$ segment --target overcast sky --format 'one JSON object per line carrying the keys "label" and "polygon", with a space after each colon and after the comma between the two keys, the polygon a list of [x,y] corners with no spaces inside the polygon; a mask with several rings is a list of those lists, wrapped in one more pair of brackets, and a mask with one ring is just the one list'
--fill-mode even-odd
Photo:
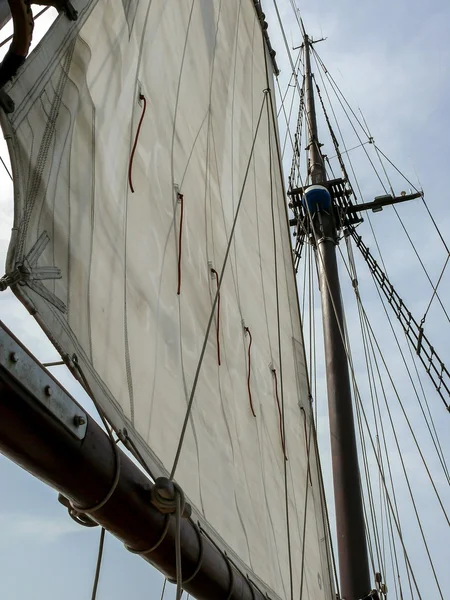
{"label": "overcast sky", "polygon": [[[361,108],[378,145],[413,182],[425,190],[427,201],[446,239],[450,241],[447,174],[450,151],[448,110],[450,95],[448,68],[450,61],[450,6],[443,0],[425,2],[400,0],[369,2],[320,0],[299,5],[308,31],[314,37],[328,37],[316,49],[355,110]],[[90,597],[99,531],[80,528],[67,517],[54,492],[0,456],[0,597],[9,600],[61,598],[72,600]],[[371,216],[390,278],[414,315],[420,320],[431,297],[431,289],[391,208]],[[394,397],[390,391],[390,399],[401,438],[403,456],[409,472],[427,537],[445,595],[450,586],[448,563],[449,530],[438,508]],[[449,491],[433,453],[411,389],[369,275],[360,259],[358,264],[361,295],[383,347],[384,355],[395,375],[435,481],[449,511]],[[163,578],[143,561],[125,551],[111,536],[107,536],[99,599],[118,600],[124,598],[159,598]],[[433,280],[438,278],[447,256],[419,200],[398,208]],[[33,320],[9,291],[0,294],[0,317],[42,361],[55,360],[57,354]],[[404,483],[400,476],[400,464],[393,454],[392,467],[399,477],[399,494],[404,512],[404,532],[423,598],[439,599],[423,549]],[[0,265],[3,270],[12,220],[12,188],[8,177],[0,164]],[[435,301],[427,319],[426,330],[444,361],[450,363],[447,350],[450,326]],[[323,361],[318,357],[318,389],[319,431],[325,475],[330,483],[326,409],[323,381]],[[360,149],[352,153],[365,202],[384,192]],[[290,70],[271,0],[265,0],[271,38],[282,72],[280,79],[283,90]],[[426,394],[448,458],[449,443],[445,436],[450,418],[432,387],[424,378]],[[301,41],[289,0],[278,0],[289,44],[298,45]],[[348,325],[355,342],[355,371],[362,374],[356,313],[348,312]],[[68,389],[80,400],[86,397],[69,375],[55,369]],[[343,296],[349,312],[355,309],[351,288],[344,273]],[[366,221],[358,230],[376,255],[374,241]],[[444,303],[450,289],[450,274],[445,272],[440,290]],[[356,145],[350,127],[342,124],[348,147]],[[396,193],[409,187],[391,172]],[[327,154],[334,155],[323,127],[321,132]],[[36,25],[36,37],[48,20],[44,15]],[[7,151],[2,139],[0,147],[0,156],[7,161]],[[321,349],[321,326],[317,325],[318,353]],[[367,393],[367,385],[361,377],[360,385],[363,393]],[[3,29],[0,40],[9,35],[9,29]],[[290,158],[287,152],[285,166],[290,168]],[[280,123],[281,139],[286,128]]]}

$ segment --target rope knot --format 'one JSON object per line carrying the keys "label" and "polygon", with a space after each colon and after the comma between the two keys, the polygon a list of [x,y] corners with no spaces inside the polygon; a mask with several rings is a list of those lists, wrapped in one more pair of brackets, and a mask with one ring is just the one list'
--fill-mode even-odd
{"label": "rope knot", "polygon": [[191,515],[191,506],[185,502],[184,494],[180,486],[176,483],[164,477],[160,477],[155,480],[155,483],[151,493],[151,503],[157,510],[163,514],[174,514],[177,509],[177,498],[179,498],[180,514],[183,518],[189,518]]}

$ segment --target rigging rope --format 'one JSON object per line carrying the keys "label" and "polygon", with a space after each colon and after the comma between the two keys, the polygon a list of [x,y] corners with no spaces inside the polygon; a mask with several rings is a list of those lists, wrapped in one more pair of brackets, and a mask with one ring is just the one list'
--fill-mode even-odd
{"label": "rigging rope", "polygon": [[254,417],[256,418],[256,416],[253,405],[252,398],[250,381],[251,375],[251,353],[252,339],[252,335],[250,329],[247,327],[245,327],[245,332],[249,335],[248,356],[248,369],[247,384],[248,390],[249,400],[251,411]]}
{"label": "rigging rope", "polygon": [[[433,481],[427,465],[402,403],[395,385],[373,330],[362,303],[360,296],[355,286],[355,296],[366,326],[370,336],[370,343],[374,342],[401,408],[425,468],[428,474],[434,490],[445,516],[446,520],[450,524],[441,500]],[[430,564],[440,596],[444,600],[439,582],[424,533],[422,524],[412,490],[402,454],[388,401],[383,390],[383,395],[394,438],[397,448],[398,454],[416,518],[424,545]],[[379,467],[380,476],[384,484],[385,480],[382,465],[378,457],[375,447],[374,448],[375,458]],[[384,387],[379,374],[382,390]],[[387,495],[387,488],[385,488],[386,493]],[[374,351],[372,346],[372,353]]]}
{"label": "rigging rope", "polygon": [[91,600],[96,600],[97,596],[97,592],[102,562],[104,546],[105,534],[105,530],[102,526],[100,533],[97,561],[96,568],[93,585]]}
{"label": "rigging rope", "polygon": [[129,162],[128,177],[129,184],[132,194],[135,191],[133,186],[132,177],[132,172],[134,157],[139,137],[142,124],[145,114],[147,106],[147,102],[145,96],[141,93],[139,96],[139,103],[143,101],[143,107],[142,111],[137,130],[136,131],[135,137],[131,153]]}
{"label": "rigging rope", "polygon": [[446,243],[441,232],[438,227],[436,222],[425,200],[423,191],[419,191],[417,187],[413,184],[411,182],[404,174],[387,156],[375,143],[374,145],[377,150],[387,161],[405,180],[411,187],[414,191],[421,194],[422,200],[427,212],[442,243],[447,253],[450,254],[450,249]]}
{"label": "rigging rope", "polygon": [[181,269],[182,247],[183,220],[184,214],[184,195],[177,191],[177,199],[180,205],[180,219],[179,228],[178,251],[178,263],[177,268],[178,274],[177,295],[180,295],[181,287]]}
{"label": "rigging rope", "polygon": [[[38,19],[41,15],[45,13],[51,6],[47,6],[40,11],[34,16],[33,17],[34,20]],[[0,48],[13,39],[14,35],[15,34],[12,34],[0,42]]]}
{"label": "rigging rope", "polygon": [[166,586],[167,582],[167,578],[164,578],[163,587],[162,585],[162,590],[160,598],[160,600],[163,600],[165,593]]}
{"label": "rigging rope", "polygon": [[[325,280],[330,297],[334,313],[338,323],[339,333],[341,337],[348,362],[350,373],[356,393],[355,397],[361,408],[369,439],[371,443],[377,463],[379,471],[382,472],[378,459],[375,446],[362,402],[353,367],[344,332],[339,324],[335,302],[330,289],[330,285],[327,277],[325,275]],[[390,511],[391,511],[407,562],[409,567],[414,584],[420,600],[422,600],[414,573],[412,569],[403,539],[399,523],[393,511],[393,506],[386,486],[386,482],[384,476],[382,476],[383,486],[385,489]],[[318,241],[317,234],[313,225],[313,221],[311,213],[309,209],[308,203],[306,203],[307,212],[311,225],[311,229],[317,246]],[[323,260],[321,254],[319,254],[320,260]]]}
{"label": "rigging rope", "polygon": [[[268,88],[267,116],[268,120],[268,147],[269,163],[270,185],[270,199],[274,256],[274,266],[276,307],[277,327],[278,353],[280,369],[281,397],[281,421],[284,443],[284,399],[283,368],[281,338],[280,303],[279,292],[278,265],[277,244],[275,222],[275,204],[273,182],[272,127],[276,133],[276,112],[270,86],[269,72],[267,61],[267,54],[265,51],[265,63],[266,81]],[[286,531],[288,555],[290,594],[291,600],[294,600],[293,568],[292,561],[291,538],[289,511],[288,484],[287,459],[284,447],[284,488],[286,523]],[[283,182],[283,168],[280,148],[278,143],[278,139],[275,132],[275,147],[277,159],[277,169],[283,189],[283,198],[285,198],[285,192]]]}
{"label": "rigging rope", "polygon": [[[310,419],[309,433],[305,440],[307,447],[307,470],[305,486],[304,518],[303,519],[302,544],[301,574],[300,581],[300,600],[302,600],[303,596],[304,575],[305,567],[306,539],[307,516],[309,492],[310,485],[308,485],[308,476],[312,486],[310,470],[310,449],[311,437],[312,419]],[[304,416],[305,430],[306,433],[306,413],[302,407]]]}
{"label": "rigging rope", "polygon": [[11,173],[2,157],[0,155],[0,160],[4,167],[7,173],[11,180],[13,180],[12,174]]}
{"label": "rigging rope", "polygon": [[219,280],[219,276],[217,272],[214,268],[211,268],[211,272],[216,281],[217,287],[216,298],[217,296],[217,305],[216,328],[216,338],[217,356],[218,363],[219,367],[221,364],[220,341],[220,293]]}

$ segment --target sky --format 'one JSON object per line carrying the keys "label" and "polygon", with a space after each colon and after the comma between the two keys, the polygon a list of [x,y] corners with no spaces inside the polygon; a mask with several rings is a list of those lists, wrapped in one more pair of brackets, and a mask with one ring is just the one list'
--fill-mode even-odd
{"label": "sky", "polygon": [[[397,0],[368,2],[322,0],[298,4],[309,34],[315,38],[327,37],[316,49],[356,112],[360,107],[377,144],[415,185],[425,190],[428,203],[446,240],[450,241],[448,199],[446,176],[450,152],[448,107],[450,99],[450,80],[447,70],[450,59],[450,6],[443,0],[426,2]],[[9,600],[63,598],[69,600],[89,597],[95,566],[99,531],[80,528],[67,517],[65,509],[58,504],[56,493],[0,455],[0,597]],[[370,216],[391,281],[414,315],[420,319],[431,297],[431,289],[392,209]],[[366,309],[377,332],[385,359],[393,372],[435,482],[449,511],[449,489],[430,446],[418,409],[370,277],[361,260],[357,259],[359,286]],[[445,550],[450,541],[449,530],[440,512],[392,391],[387,392],[399,433],[403,457],[409,473],[426,534],[444,593],[450,586]],[[117,540],[107,534],[98,598],[159,598],[163,578],[141,560],[128,553]],[[398,209],[433,281],[437,281],[447,255],[419,200]],[[424,554],[398,458],[392,453],[392,470],[398,474],[398,495],[404,517],[403,531],[423,597],[433,600],[439,596]],[[31,317],[9,291],[0,294],[0,319],[44,362],[57,359],[57,354]],[[316,320],[318,431],[330,510],[333,516],[326,401],[321,350],[321,324]],[[0,265],[4,265],[12,220],[12,186],[0,164]],[[450,326],[435,301],[426,320],[426,332],[445,361]],[[272,42],[281,69],[280,82],[284,90],[290,71],[272,0],[264,2]],[[383,193],[360,148],[352,156],[365,202]],[[446,434],[449,417],[437,395],[424,377],[424,387],[447,457],[450,449]],[[357,318],[348,316],[348,326],[354,345],[354,360],[362,396],[369,393],[364,378]],[[297,46],[301,41],[289,0],[278,0],[289,44]],[[52,370],[76,398],[91,406],[77,383],[59,367]],[[354,315],[354,299],[343,268],[343,299],[350,315]],[[378,255],[367,219],[358,229],[368,246]],[[439,289],[444,302],[450,290],[450,274],[446,271]],[[348,148],[356,145],[349,125],[342,125]],[[409,187],[390,172],[396,192]],[[36,40],[48,21],[45,15],[36,23]],[[329,155],[334,154],[326,138],[323,120],[318,123]],[[0,156],[7,162],[6,146],[1,139]],[[285,170],[290,169],[290,154],[286,151]],[[285,126],[280,122],[280,136],[283,141]],[[3,29],[0,40],[9,35],[9,29]],[[305,327],[312,311],[305,310]],[[298,282],[302,291],[302,270]]]}

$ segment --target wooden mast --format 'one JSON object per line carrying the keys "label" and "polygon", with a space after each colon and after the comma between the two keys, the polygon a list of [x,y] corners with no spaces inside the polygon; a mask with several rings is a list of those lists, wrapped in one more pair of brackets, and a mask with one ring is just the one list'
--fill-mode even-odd
{"label": "wooden mast", "polygon": [[[344,324],[340,285],[336,257],[337,233],[332,205],[327,209],[310,206],[309,210],[313,221],[314,237],[322,307],[331,446],[337,529],[338,552],[342,600],[356,600],[366,597],[370,590],[369,565],[357,452],[348,362],[344,337]],[[309,178],[313,186],[326,184],[326,173],[319,145],[310,56],[311,40],[303,29],[305,58],[305,103],[308,132]],[[329,194],[324,188],[323,193]]]}

